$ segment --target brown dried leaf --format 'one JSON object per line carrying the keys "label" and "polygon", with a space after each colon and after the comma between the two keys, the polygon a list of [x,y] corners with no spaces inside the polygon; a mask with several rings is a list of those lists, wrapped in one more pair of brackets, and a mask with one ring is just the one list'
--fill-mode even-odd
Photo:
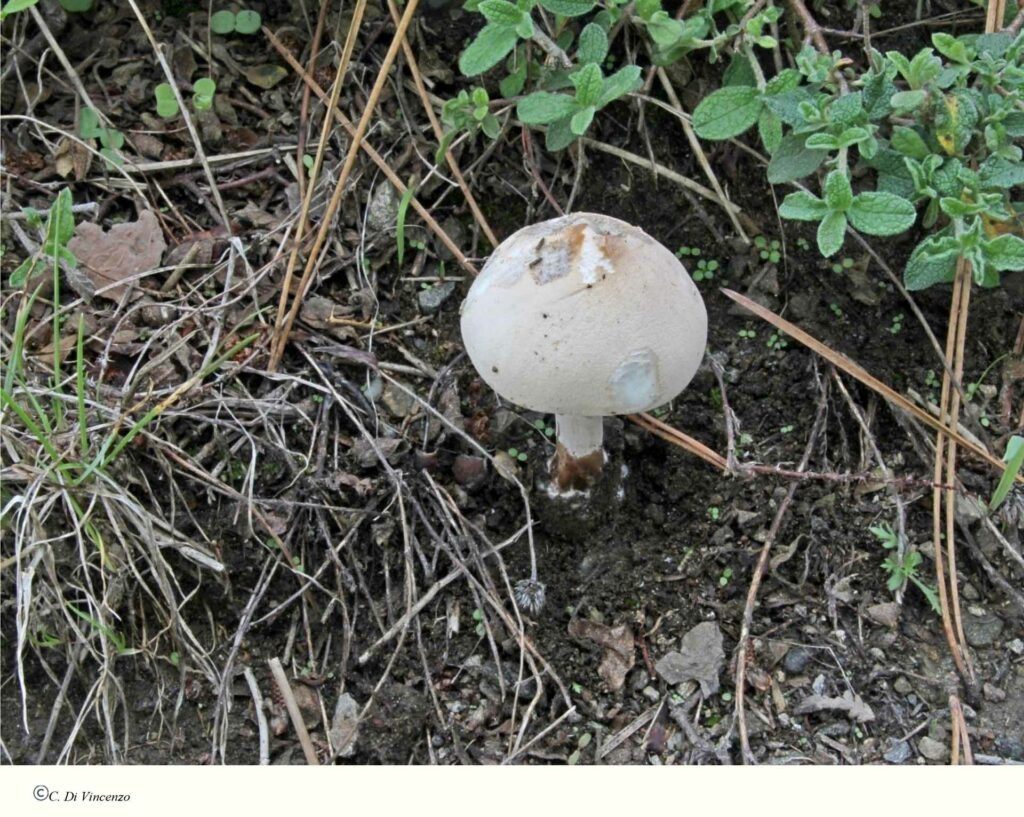
{"label": "brown dried leaf", "polygon": [[68,244],[68,248],[77,258],[82,269],[96,288],[96,294],[114,301],[119,301],[134,283],[134,276],[158,266],[166,246],[158,220],[152,211],[143,211],[137,221],[114,226],[106,232],[98,225],[88,222],[79,223],[75,235]]}
{"label": "brown dried leaf", "polygon": [[797,715],[823,711],[839,711],[845,713],[859,722],[866,722],[873,721],[875,716],[871,708],[858,696],[847,690],[840,698],[830,697],[814,694],[800,702],[793,710]]}
{"label": "brown dried leaf", "polygon": [[635,651],[633,634],[630,626],[622,624],[611,627],[584,619],[571,619],[568,629],[569,634],[575,638],[590,640],[602,647],[602,659],[597,672],[612,692],[617,691],[623,687],[626,676],[635,663]]}
{"label": "brown dried leaf", "polygon": [[92,154],[87,147],[77,140],[63,137],[58,144],[54,154],[56,172],[65,179],[72,175],[77,182],[85,178],[88,173],[92,160]]}

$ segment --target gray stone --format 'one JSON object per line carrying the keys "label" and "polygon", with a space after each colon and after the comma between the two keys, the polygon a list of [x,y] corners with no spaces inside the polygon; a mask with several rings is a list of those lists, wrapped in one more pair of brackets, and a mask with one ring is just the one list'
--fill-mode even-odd
{"label": "gray stone", "polygon": [[1024,742],[1016,738],[1003,736],[995,738],[993,746],[996,753],[1002,757],[1018,761],[1024,761]]}
{"label": "gray stone", "polygon": [[413,408],[417,404],[415,398],[403,390],[394,385],[389,383],[384,387],[382,395],[382,401],[390,413],[394,416],[399,418],[403,418],[410,414]]}
{"label": "gray stone", "polygon": [[418,294],[418,301],[421,311],[426,314],[432,314],[438,311],[444,302],[454,293],[456,286],[455,282],[447,281],[422,290]]}
{"label": "gray stone", "polygon": [[1012,653],[1019,656],[1024,654],[1024,640],[1017,638],[1009,642],[1009,648]]}
{"label": "gray stone", "polygon": [[911,757],[911,749],[907,741],[899,741],[892,744],[891,748],[883,754],[883,759],[887,762],[893,764],[900,764],[905,762]]}
{"label": "gray stone", "polygon": [[989,646],[996,642],[1003,629],[1003,622],[998,616],[982,610],[980,615],[970,614],[964,617],[963,623],[965,636],[969,644],[977,648]]}
{"label": "gray stone", "polygon": [[806,668],[811,660],[811,653],[807,650],[801,647],[793,647],[786,652],[783,661],[783,668],[788,675],[800,675]]}
{"label": "gray stone", "polygon": [[949,747],[944,743],[927,736],[921,738],[918,744],[918,748],[921,754],[927,759],[936,762],[946,762],[949,758]]}
{"label": "gray stone", "polygon": [[986,681],[983,685],[983,694],[986,700],[993,702],[1003,702],[1006,698],[1006,692],[1002,689]]}
{"label": "gray stone", "polygon": [[895,602],[885,602],[869,606],[865,611],[868,617],[873,621],[881,625],[891,628],[895,628],[898,623],[900,612],[900,605]]}
{"label": "gray stone", "polygon": [[900,676],[896,680],[893,685],[894,690],[901,695],[909,695],[912,691],[912,687],[908,680],[904,676]]}

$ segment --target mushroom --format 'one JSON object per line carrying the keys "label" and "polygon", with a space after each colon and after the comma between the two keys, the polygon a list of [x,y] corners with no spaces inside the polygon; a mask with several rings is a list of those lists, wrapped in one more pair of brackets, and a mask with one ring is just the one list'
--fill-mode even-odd
{"label": "mushroom", "polygon": [[474,282],[461,308],[461,329],[466,351],[483,380],[509,402],[556,416],[557,449],[550,466],[553,487],[561,494],[587,490],[601,474],[605,458],[603,447],[603,416],[641,412],[669,401],[685,388],[699,368],[706,344],[707,317],[702,298],[682,264],[672,252],[637,227],[603,214],[576,213],[525,227],[500,244]]}

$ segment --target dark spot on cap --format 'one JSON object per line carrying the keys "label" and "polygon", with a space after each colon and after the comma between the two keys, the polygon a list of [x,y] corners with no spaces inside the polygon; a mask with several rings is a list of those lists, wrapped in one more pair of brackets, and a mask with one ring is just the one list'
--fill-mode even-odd
{"label": "dark spot on cap", "polygon": [[494,373],[498,373],[499,371],[498,367],[496,366],[492,366],[492,372]]}

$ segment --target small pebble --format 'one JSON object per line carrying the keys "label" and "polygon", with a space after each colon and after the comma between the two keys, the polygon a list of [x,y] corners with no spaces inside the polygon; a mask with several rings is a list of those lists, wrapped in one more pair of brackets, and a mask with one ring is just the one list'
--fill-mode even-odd
{"label": "small pebble", "polygon": [[896,680],[893,685],[894,690],[898,693],[903,695],[907,695],[912,691],[912,687],[908,680],[904,676],[900,676]]}
{"label": "small pebble", "polygon": [[812,656],[809,651],[801,647],[793,647],[787,651],[783,659],[783,669],[790,675],[797,675],[803,672],[810,662]]}
{"label": "small pebble", "polygon": [[918,744],[918,748],[921,754],[929,760],[936,762],[943,762],[949,759],[949,748],[946,744],[927,736],[921,738]]}
{"label": "small pebble", "polygon": [[440,283],[429,288],[420,290],[417,297],[421,311],[425,314],[432,314],[438,311],[443,303],[454,293],[456,286],[455,282],[447,281],[449,282]]}
{"label": "small pebble", "polygon": [[1006,700],[1006,692],[1000,688],[986,681],[983,686],[983,694],[986,700],[992,702],[1000,702]]}
{"label": "small pebble", "polygon": [[1024,654],[1024,640],[1015,637],[1008,645],[1011,652],[1019,656]]}
{"label": "small pebble", "polygon": [[887,762],[893,764],[900,764],[906,762],[911,756],[911,749],[907,741],[898,741],[893,744],[890,749],[883,754],[883,759]]}
{"label": "small pebble", "polygon": [[642,691],[643,696],[652,702],[656,702],[660,700],[661,696],[659,692],[655,687],[648,685]]}
{"label": "small pebble", "polygon": [[1003,629],[1003,622],[999,617],[986,611],[971,607],[971,615],[965,616],[963,620],[964,633],[969,644],[975,647],[984,647],[989,646],[996,642]]}
{"label": "small pebble", "polygon": [[996,738],[993,745],[996,753],[1002,757],[1018,761],[1024,761],[1024,742],[1016,738],[1000,736]]}

